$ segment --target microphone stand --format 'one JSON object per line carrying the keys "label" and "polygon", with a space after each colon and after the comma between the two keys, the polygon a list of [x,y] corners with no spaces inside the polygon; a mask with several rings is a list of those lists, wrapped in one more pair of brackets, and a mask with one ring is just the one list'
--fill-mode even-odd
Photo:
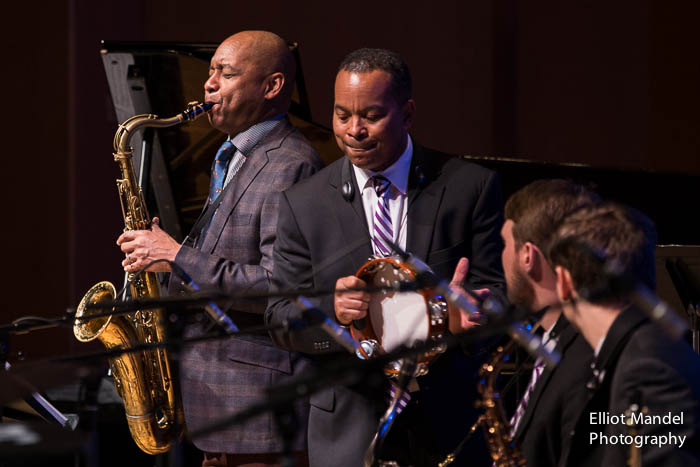
{"label": "microphone stand", "polygon": [[465,289],[466,293],[480,303],[480,307],[471,303],[465,296],[453,289],[447,281],[436,275],[428,265],[414,255],[403,250],[397,244],[390,244],[404,262],[413,267],[417,273],[416,282],[420,288],[432,288],[441,293],[449,304],[458,308],[469,316],[473,316],[481,310],[485,312],[489,321],[502,322],[507,322],[506,331],[516,342],[534,356],[542,359],[550,367],[555,367],[562,357],[556,352],[545,349],[540,338],[536,334],[530,333],[516,317],[507,317],[502,305],[496,299],[488,298],[484,300],[470,290]]}
{"label": "microphone stand", "polygon": [[[289,404],[297,398],[306,396],[329,386],[339,384],[353,384],[363,380],[366,384],[373,376],[376,381],[383,381],[383,368],[389,362],[404,358],[415,357],[435,346],[436,342],[432,340],[421,345],[388,353],[369,360],[352,359],[348,362],[340,362],[334,361],[298,381],[268,389],[266,402],[249,408],[228,417],[224,418],[191,433],[192,439],[217,429],[241,422],[267,410],[277,410],[280,429],[285,433],[294,433],[289,422]],[[149,308],[163,308],[168,306],[172,309],[165,315],[168,322],[184,326],[179,316],[182,306],[212,302],[212,296],[198,293],[187,299],[134,300],[126,302],[117,301],[110,303],[105,302],[89,306],[94,309],[110,309],[108,313],[93,314],[80,319],[87,320]],[[226,338],[228,334],[205,335],[194,338],[183,339],[181,331],[174,329],[169,340],[159,344],[141,344],[128,349],[119,348],[86,355],[58,358],[51,361],[75,361],[97,358],[110,358],[126,352],[135,352],[164,347],[175,348],[174,355],[177,355],[182,346],[211,339]],[[506,329],[494,320],[494,325],[480,326],[458,336],[447,335],[443,340],[448,347],[460,342],[470,342]],[[289,329],[290,322],[279,326],[259,326],[233,333],[242,334],[285,328]],[[265,298],[274,294],[246,293],[239,296],[247,298]],[[290,291],[276,292],[275,296],[285,295],[299,297],[300,291]],[[363,290],[370,292],[377,290],[397,290],[397,287],[369,287]],[[304,291],[308,296],[323,295],[336,291]],[[335,332],[329,332],[334,338],[344,340],[348,345],[347,336]],[[73,317],[69,315],[55,321],[56,325],[64,324]],[[403,284],[400,290],[414,290],[417,285]],[[292,444],[292,437],[285,440],[285,448],[290,451]],[[393,419],[388,418],[382,422],[388,429]],[[219,294],[220,297],[230,298],[230,295]],[[48,320],[39,325],[46,328]],[[321,326],[328,325],[328,321],[322,321]],[[179,309],[173,310],[175,304]],[[349,345],[344,346],[350,350]]]}
{"label": "microphone stand", "polygon": [[379,385],[383,380],[384,367],[390,362],[418,356],[435,347],[436,343],[450,348],[464,344],[470,344],[504,332],[511,323],[504,321],[500,323],[474,327],[458,335],[447,334],[440,340],[432,340],[420,343],[410,348],[403,347],[388,353],[379,355],[369,360],[340,358],[327,361],[290,382],[269,387],[266,392],[267,396],[265,401],[214,421],[207,425],[189,432],[190,439],[196,439],[229,426],[240,423],[267,411],[287,407],[297,398],[306,397],[328,387],[336,385],[352,385],[360,382]]}
{"label": "microphone stand", "polygon": [[[110,310],[100,313],[96,313],[78,318],[80,320],[89,320],[129,313],[140,310],[177,306],[185,307],[190,306],[201,306],[217,300],[246,299],[265,299],[275,297],[283,297],[295,299],[300,296],[313,297],[332,295],[336,293],[347,293],[357,291],[362,291],[370,293],[385,291],[403,292],[417,290],[418,286],[414,283],[403,283],[396,286],[370,286],[359,288],[350,288],[336,291],[335,289],[321,289],[301,290],[297,289],[281,290],[273,292],[246,292],[231,294],[226,294],[208,291],[195,291],[184,297],[161,297],[157,299],[140,299],[103,301],[85,306],[86,310]],[[68,308],[68,320],[75,314],[76,308]]]}
{"label": "microphone stand", "polygon": [[[66,417],[38,393],[38,389],[28,380],[22,376],[21,370],[28,368],[26,364],[18,365],[10,370],[6,360],[9,353],[9,339],[12,334],[20,335],[30,333],[34,331],[61,326],[70,326],[67,316],[57,319],[45,319],[40,317],[28,316],[0,326],[0,363],[3,369],[14,382],[15,388],[11,385],[5,388],[8,392],[2,395],[2,399],[23,399],[45,419],[56,422],[66,429],[73,430],[74,426],[70,423]],[[80,368],[82,381],[80,390],[79,407],[78,429],[87,435],[84,442],[74,453],[74,464],[86,467],[99,467],[99,436],[97,428],[98,420],[98,408],[97,401],[102,374],[90,371],[86,372],[84,368]],[[0,416],[3,408],[0,404]],[[50,367],[56,370],[56,365]],[[22,390],[17,390],[18,385]]]}
{"label": "microphone stand", "polygon": [[402,410],[401,404],[407,389],[407,387],[416,369],[418,356],[414,356],[403,359],[399,372],[398,380],[395,386],[395,393],[389,406],[380,421],[376,432],[369,446],[365,452],[364,460],[364,467],[373,467],[380,454],[385,440],[396,418]]}

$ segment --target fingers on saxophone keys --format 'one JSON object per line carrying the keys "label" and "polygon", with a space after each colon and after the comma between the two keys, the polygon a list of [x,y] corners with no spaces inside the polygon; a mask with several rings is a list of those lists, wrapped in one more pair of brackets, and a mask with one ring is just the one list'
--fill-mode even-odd
{"label": "fingers on saxophone keys", "polygon": [[138,261],[136,257],[133,252],[131,252],[126,254],[125,258],[121,263],[123,267],[126,272],[134,272],[132,271],[136,269],[134,267]]}
{"label": "fingers on saxophone keys", "polygon": [[116,243],[120,246],[124,243],[132,240],[135,238],[134,233],[134,231],[129,231],[122,233],[118,238]]}

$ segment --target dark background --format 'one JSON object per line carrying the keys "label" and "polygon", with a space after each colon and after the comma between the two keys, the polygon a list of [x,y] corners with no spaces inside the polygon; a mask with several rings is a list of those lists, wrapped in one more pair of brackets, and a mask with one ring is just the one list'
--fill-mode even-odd
{"label": "dark background", "polygon": [[[96,281],[109,280],[121,285],[121,254],[114,243],[123,226],[115,184],[118,171],[112,157],[112,142],[117,123],[99,53],[101,40],[216,42],[241,29],[268,29],[298,44],[314,121],[330,127],[334,72],[345,53],[363,46],[396,49],[412,67],[417,114],[412,135],[423,144],[456,154],[585,164],[593,167],[659,171],[659,177],[680,174],[700,176],[700,118],[699,1],[593,1],[453,0],[431,2],[333,1],[201,2],[177,0],[56,0],[49,2],[11,2],[3,10],[2,47],[4,92],[2,206],[3,309],[0,325],[24,315],[57,317],[74,305]],[[11,351],[23,351],[28,359],[86,351],[67,327],[12,338]],[[119,436],[103,440],[104,459],[138,458],[135,445],[128,439],[121,409],[115,415],[101,413],[102,423],[114,422],[108,432]],[[697,197],[684,195],[675,201],[686,215],[689,231],[697,222]],[[657,187],[638,177],[620,183],[632,185],[638,179],[652,202]],[[700,236],[691,231],[689,243],[700,244]],[[185,99],[202,99],[201,93]],[[613,182],[618,171],[607,175]]]}
{"label": "dark background", "polygon": [[[385,2],[271,1],[266,2],[116,1],[59,0],[40,4],[20,2],[4,14],[3,40],[5,105],[3,190],[4,310],[0,323],[25,315],[57,316],[75,304],[93,283],[107,279],[121,285],[120,253],[114,242],[123,227],[114,180],[118,172],[110,152],[116,121],[99,52],[101,39],[216,42],[241,29],[267,29],[298,43],[314,120],[330,127],[333,83],[336,67],[346,53],[363,45],[397,50],[412,67],[417,112],[413,134],[420,143],[453,153],[588,164],[594,166],[700,174],[699,138],[700,62],[697,57],[699,2],[626,1],[606,2],[504,1]],[[67,328],[13,341],[13,347],[32,358],[80,349]],[[686,199],[689,217],[697,212],[696,199]]]}

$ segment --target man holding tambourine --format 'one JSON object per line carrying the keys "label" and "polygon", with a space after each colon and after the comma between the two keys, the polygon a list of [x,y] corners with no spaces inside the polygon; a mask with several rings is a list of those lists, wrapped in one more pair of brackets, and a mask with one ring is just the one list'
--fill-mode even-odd
{"label": "man holding tambourine", "polygon": [[[408,67],[396,53],[380,49],[360,49],[346,56],[336,77],[333,125],[337,143],[346,155],[308,180],[285,192],[281,199],[275,255],[274,283],[285,288],[341,290],[334,296],[312,300],[314,305],[341,324],[359,327],[369,319],[370,295],[363,292],[342,293],[342,289],[366,286],[366,282],[355,275],[371,257],[391,257],[393,243],[423,260],[441,277],[451,277],[461,257],[471,260],[465,287],[488,290],[501,295],[504,282],[500,260],[502,245],[499,233],[503,221],[500,185],[496,174],[477,165],[417,145],[408,134],[415,110]],[[477,359],[467,357],[460,351],[448,351],[432,361],[426,375],[419,376],[407,409],[398,418],[384,446],[386,455],[404,465],[432,465],[459,444],[475,417]],[[374,388],[337,386],[312,394],[308,437],[311,466],[318,465],[359,466],[376,430],[386,395]],[[344,350],[318,328],[275,335],[276,344],[312,355]],[[268,324],[278,324],[299,314],[296,306],[288,299],[271,299],[266,315]],[[484,445],[469,450],[471,463],[480,449],[487,456]],[[440,305],[429,303],[424,307],[437,309]],[[382,327],[393,325],[387,317]],[[459,458],[453,465],[463,465]]]}

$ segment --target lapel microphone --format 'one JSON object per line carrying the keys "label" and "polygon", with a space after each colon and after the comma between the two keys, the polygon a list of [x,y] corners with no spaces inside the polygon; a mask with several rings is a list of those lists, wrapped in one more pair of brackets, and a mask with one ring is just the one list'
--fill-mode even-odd
{"label": "lapel microphone", "polygon": [[341,193],[343,198],[346,202],[352,202],[352,201],[354,197],[354,187],[351,181],[345,181],[342,185],[341,189]]}
{"label": "lapel microphone", "polygon": [[355,192],[351,172],[351,164],[348,158],[346,156],[342,166],[341,173],[341,179],[342,181],[341,192],[343,199],[347,202],[352,202],[354,197]]}
{"label": "lapel microphone", "polygon": [[418,185],[422,185],[425,181],[425,175],[421,167],[417,165],[416,165],[414,169],[414,173],[416,177]]}

